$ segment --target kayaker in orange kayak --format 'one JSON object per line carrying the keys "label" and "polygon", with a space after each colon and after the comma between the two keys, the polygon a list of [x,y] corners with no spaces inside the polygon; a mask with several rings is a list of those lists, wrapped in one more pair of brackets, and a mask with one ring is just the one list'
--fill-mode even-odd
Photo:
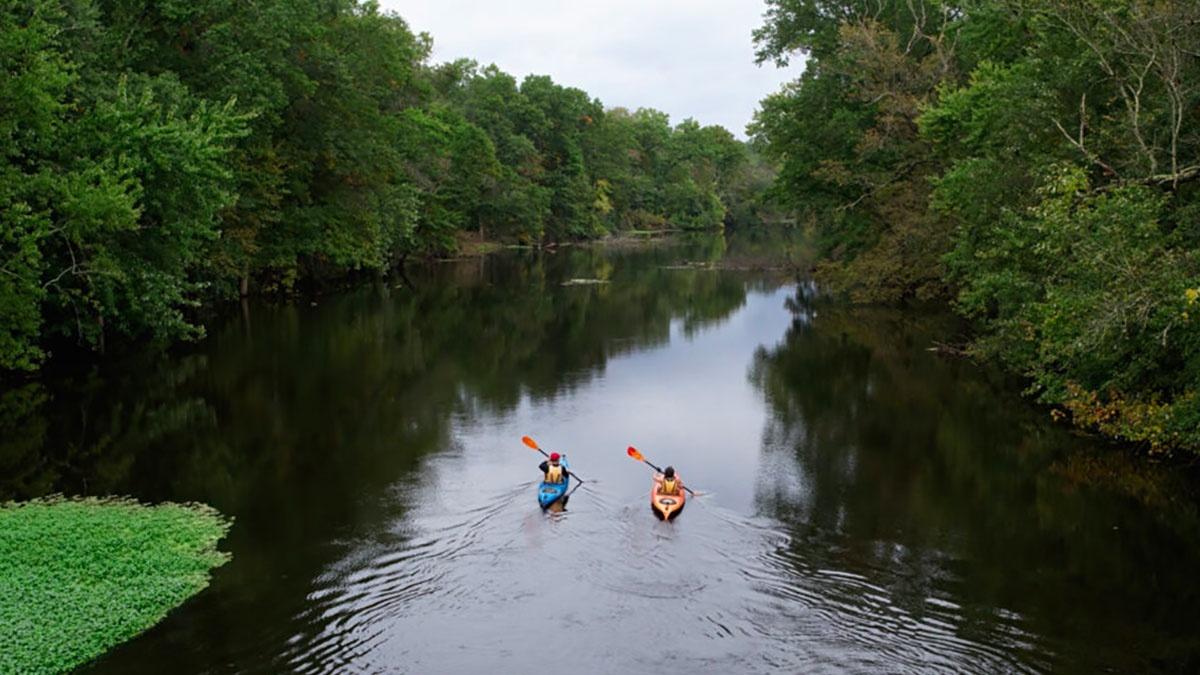
{"label": "kayaker in orange kayak", "polygon": [[676,474],[673,467],[669,466],[660,473],[655,475],[650,497],[652,509],[656,515],[665,520],[673,520],[683,508],[686,502],[686,488]]}
{"label": "kayaker in orange kayak", "polygon": [[676,478],[674,466],[669,466],[664,469],[660,483],[659,493],[667,495],[678,495],[682,488],[682,483]]}
{"label": "kayaker in orange kayak", "polygon": [[544,475],[544,482],[551,483],[562,483],[565,479],[567,473],[561,465],[559,453],[555,452],[549,455],[549,461],[543,461],[539,466]]}
{"label": "kayaker in orange kayak", "polygon": [[635,460],[646,464],[655,470],[650,496],[651,507],[654,513],[665,520],[670,520],[677,516],[683,508],[686,502],[686,495],[698,496],[696,492],[682,483],[672,466],[662,469],[648,460],[634,446],[628,446],[627,451],[628,456]]}

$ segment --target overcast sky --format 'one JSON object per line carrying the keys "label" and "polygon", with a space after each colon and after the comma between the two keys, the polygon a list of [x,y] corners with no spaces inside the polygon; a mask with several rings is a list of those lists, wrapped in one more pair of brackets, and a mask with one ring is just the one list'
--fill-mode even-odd
{"label": "overcast sky", "polygon": [[802,64],[799,60],[787,69],[755,65],[750,32],[761,24],[762,0],[610,0],[586,2],[557,0],[381,0],[381,5],[402,15],[414,30],[433,34],[435,63],[469,56],[484,65],[494,63],[520,80],[527,74],[548,74],[558,83],[583,89],[609,107],[652,107],[669,113],[673,124],[691,116],[703,124],[720,124],[742,138],[760,99],[786,81],[798,77]]}

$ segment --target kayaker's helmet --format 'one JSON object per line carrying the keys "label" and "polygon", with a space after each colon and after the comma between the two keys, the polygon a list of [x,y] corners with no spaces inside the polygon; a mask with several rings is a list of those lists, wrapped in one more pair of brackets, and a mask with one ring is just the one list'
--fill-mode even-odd
{"label": "kayaker's helmet", "polygon": [[675,470],[673,466],[668,466],[664,471],[664,476],[667,478],[674,478],[675,474]]}
{"label": "kayaker's helmet", "polygon": [[554,462],[558,462],[560,460],[560,456],[559,453],[555,452],[556,453],[551,453],[549,457],[550,461]]}

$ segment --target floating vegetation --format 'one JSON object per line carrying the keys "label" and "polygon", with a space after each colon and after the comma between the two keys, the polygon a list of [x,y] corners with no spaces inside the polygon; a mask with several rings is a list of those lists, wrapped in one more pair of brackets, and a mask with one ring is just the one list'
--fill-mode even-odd
{"label": "floating vegetation", "polygon": [[158,623],[167,613],[207,586],[211,570],[228,561],[228,555],[217,550],[217,544],[227,531],[231,522],[211,507],[197,504],[143,505],[128,499],[77,499],[51,498],[0,506],[0,673],[54,673],[67,671],[85,663]]}

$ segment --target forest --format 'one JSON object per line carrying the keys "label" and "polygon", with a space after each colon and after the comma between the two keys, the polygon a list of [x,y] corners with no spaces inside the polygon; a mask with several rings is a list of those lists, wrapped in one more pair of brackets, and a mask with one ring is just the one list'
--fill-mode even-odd
{"label": "forest", "polygon": [[1200,3],[1182,0],[769,0],[765,23],[754,36],[761,63],[806,59],[803,77],[763,101],[752,128],[757,147],[781,166],[773,194],[795,210],[820,249],[819,280],[861,302],[948,300],[974,323],[973,336],[952,349],[999,363],[1028,378],[1030,391],[1060,418],[1157,452],[1200,451],[1200,180]]}
{"label": "forest", "polygon": [[707,229],[757,221],[772,170],[729,131],[687,119],[673,126],[666,114],[650,109],[609,109],[585,92],[536,75],[519,80],[499,69],[467,60],[431,65],[432,38],[370,1],[108,0],[17,0],[0,6],[0,372],[40,369],[54,345],[104,352],[107,343],[172,342],[202,336],[199,309],[241,295],[282,292],[392,270],[409,258],[453,254],[464,237],[536,245],[642,230]]}
{"label": "forest", "polygon": [[203,336],[202,310],[235,297],[317,288],[401,268],[408,259],[452,255],[468,240],[536,246],[650,230],[714,230],[795,215],[817,249],[817,280],[857,302],[947,301],[971,321],[972,331],[944,349],[997,363],[1027,378],[1029,390],[1059,418],[1159,452],[1200,449],[1200,198],[1200,4],[1178,0],[770,0],[753,41],[763,67],[803,59],[803,76],[762,101],[745,144],[727,130],[645,109],[608,108],[587,93],[542,76],[517,77],[470,60],[431,63],[432,38],[370,1],[17,0],[0,11],[0,373],[36,372],[55,349],[105,352],[109,344],[171,343]]}

